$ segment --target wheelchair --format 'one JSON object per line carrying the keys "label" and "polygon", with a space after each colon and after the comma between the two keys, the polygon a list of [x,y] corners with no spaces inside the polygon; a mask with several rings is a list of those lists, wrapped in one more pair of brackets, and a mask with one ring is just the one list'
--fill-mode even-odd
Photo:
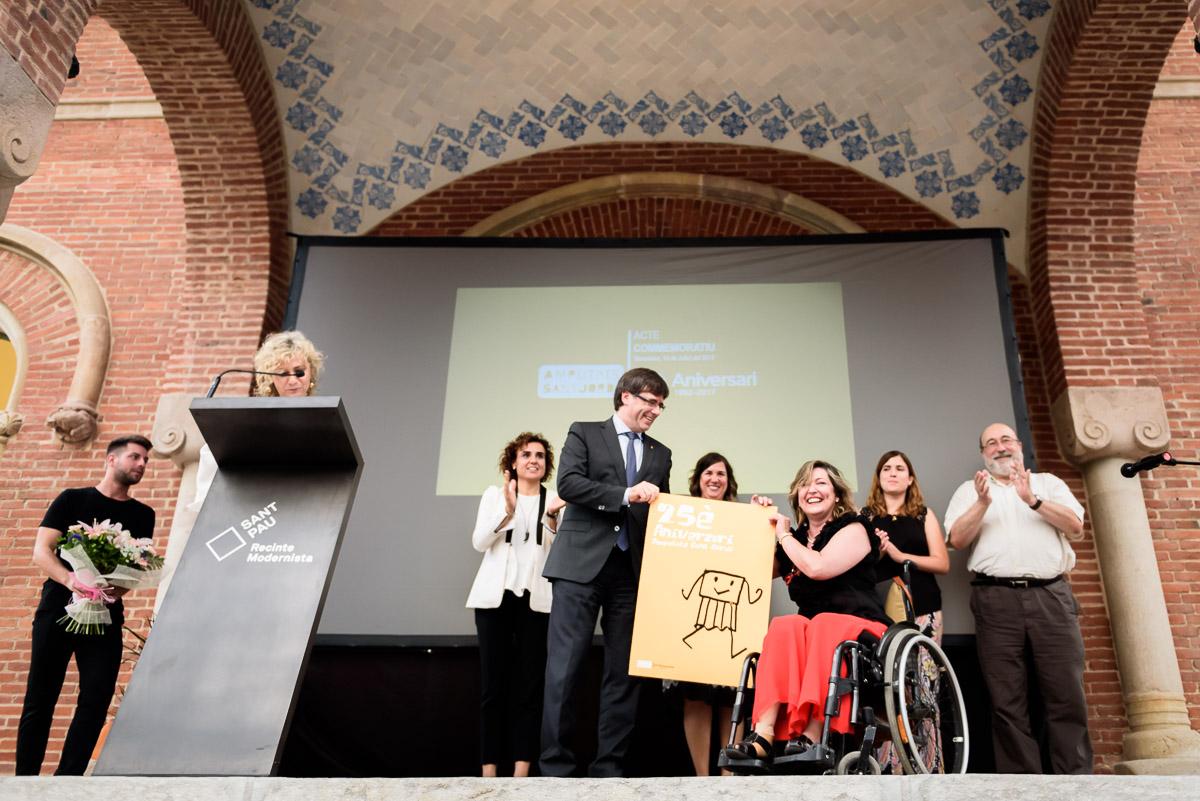
{"label": "wheelchair", "polygon": [[[875,753],[878,746],[890,739],[903,774],[965,774],[969,756],[969,741],[966,714],[961,689],[947,657],[931,635],[915,626],[911,597],[907,589],[910,564],[904,564],[904,602],[908,620],[892,624],[879,639],[866,632],[858,639],[839,643],[832,659],[821,737],[804,755],[780,755],[784,737],[776,738],[774,759],[730,761],[722,750],[717,765],[740,774],[822,773],[828,775],[878,775],[883,771]],[[754,681],[759,655],[753,652],[745,658],[733,708],[729,746],[736,742],[738,723],[743,723],[745,732],[751,731]],[[837,716],[843,703],[850,703],[851,734],[840,734],[831,730],[831,720]]]}

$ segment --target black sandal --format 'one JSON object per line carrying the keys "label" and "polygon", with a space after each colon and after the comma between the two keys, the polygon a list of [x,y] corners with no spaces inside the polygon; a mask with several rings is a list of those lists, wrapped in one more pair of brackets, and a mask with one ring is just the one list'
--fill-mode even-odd
{"label": "black sandal", "polygon": [[773,755],[773,743],[755,732],[751,732],[739,743],[725,747],[724,754],[728,760],[735,762],[740,761],[749,761],[770,762]]}
{"label": "black sandal", "polygon": [[789,739],[786,745],[783,754],[786,756],[793,756],[802,754],[807,752],[813,747],[814,742],[804,734]]}

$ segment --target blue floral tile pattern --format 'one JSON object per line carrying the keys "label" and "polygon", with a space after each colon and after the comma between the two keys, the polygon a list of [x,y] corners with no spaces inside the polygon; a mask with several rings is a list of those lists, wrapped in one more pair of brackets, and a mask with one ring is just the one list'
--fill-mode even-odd
{"label": "blue floral tile pattern", "polygon": [[690,137],[695,137],[704,131],[707,127],[707,123],[702,115],[695,111],[691,111],[680,118],[679,123],[680,127],[684,134]]}
{"label": "blue floral tile pattern", "polygon": [[1032,87],[1026,79],[1020,75],[1014,75],[1002,83],[1000,87],[999,92],[1004,101],[1011,106],[1018,105],[1028,98],[1032,93]]}
{"label": "blue floral tile pattern", "polygon": [[979,199],[974,191],[968,191],[966,192],[961,192],[953,196],[952,201],[952,210],[956,218],[961,219],[966,219],[977,216],[980,211],[980,203]]}
{"label": "blue floral tile pattern", "polygon": [[812,150],[817,150],[826,144],[829,140],[828,130],[822,125],[814,122],[806,126],[800,130],[800,135],[802,140],[807,147]]}
{"label": "blue floral tile pattern", "polygon": [[769,142],[774,143],[785,137],[788,132],[788,128],[784,121],[777,116],[772,116],[764,121],[760,127],[763,137]]}
{"label": "blue floral tile pattern", "polygon": [[295,31],[284,23],[277,20],[270,23],[264,28],[263,35],[263,39],[269,44],[277,48],[286,48],[295,40]]}
{"label": "blue floral tile pattern", "polygon": [[558,129],[561,134],[568,140],[574,141],[580,138],[586,131],[587,126],[580,117],[573,115],[569,115],[559,124]]}
{"label": "blue floral tile pattern", "polygon": [[323,160],[319,151],[309,145],[303,145],[295,154],[292,159],[292,164],[297,170],[306,175],[312,175],[321,167]]}
{"label": "blue floral tile pattern", "polygon": [[1021,121],[1010,119],[996,128],[994,135],[997,142],[1006,149],[1012,150],[1021,145],[1028,137],[1028,133]]}
{"label": "blue floral tile pattern", "polygon": [[297,200],[297,206],[301,213],[310,218],[315,219],[323,213],[327,205],[327,202],[316,189],[309,188],[300,194]]}
{"label": "blue floral tile pattern", "polygon": [[993,182],[997,189],[1007,195],[1020,188],[1025,179],[1023,173],[1017,166],[1010,164],[1005,164],[993,173],[992,178]]}
{"label": "blue floral tile pattern", "polygon": [[1021,16],[1028,20],[1032,20],[1044,16],[1050,9],[1050,3],[1046,0],[1017,0],[1017,9]]}
{"label": "blue floral tile pattern", "polygon": [[603,133],[614,138],[622,133],[626,126],[626,122],[616,111],[611,111],[600,118],[599,126]]}
{"label": "blue floral tile pattern", "polygon": [[[880,130],[873,117],[887,116],[872,108],[839,108],[820,98],[774,96],[761,99],[734,90],[723,98],[704,98],[694,91],[675,99],[648,90],[640,97],[622,97],[614,89],[599,97],[581,98],[565,92],[559,101],[525,100],[512,109],[481,110],[453,125],[440,123],[417,143],[400,141],[380,161],[365,164],[352,159],[338,133],[344,109],[323,94],[323,88],[335,75],[338,66],[312,53],[323,27],[297,13],[300,0],[246,0],[271,20],[260,30],[275,71],[275,87],[284,104],[298,212],[346,235],[358,232],[367,208],[386,213],[429,187],[488,166],[507,155],[518,157],[601,134],[608,139],[693,138],[719,131],[722,140],[774,145],[849,164],[964,220],[980,215],[985,193],[998,200],[1028,187],[1024,171],[1010,159],[1028,157],[1020,148],[1029,141],[1031,79],[1042,43],[1026,23],[1047,16],[1052,0],[985,0],[997,19],[996,27],[976,43],[985,56],[983,70],[967,82],[978,102],[978,115],[963,141],[979,148],[974,158],[960,150],[925,149],[910,130]],[[524,145],[514,154],[509,145],[515,141]]]}
{"label": "blue floral tile pattern", "polygon": [[311,107],[301,102],[298,102],[289,108],[286,114],[286,122],[295,129],[302,132],[306,132],[316,123],[317,119],[316,114]]}
{"label": "blue floral tile pattern", "polygon": [[516,137],[527,146],[535,149],[541,145],[545,139],[546,133],[545,129],[536,123],[531,121],[522,126]]}
{"label": "blue floral tile pattern", "polygon": [[356,232],[361,222],[361,212],[348,206],[339,206],[336,211],[333,218],[333,225],[336,230],[347,234]]}
{"label": "blue floral tile pattern", "polygon": [[894,178],[904,173],[906,170],[904,157],[898,152],[887,152],[879,158],[879,164],[880,172],[887,178]]}
{"label": "blue floral tile pattern", "polygon": [[931,171],[926,171],[917,175],[915,179],[915,187],[920,197],[930,198],[935,197],[943,191],[942,181],[937,172]]}
{"label": "blue floral tile pattern", "polygon": [[638,122],[639,127],[649,136],[656,136],[665,130],[667,124],[665,118],[656,111],[652,111],[641,116]]}
{"label": "blue floral tile pattern", "polygon": [[1004,44],[1009,56],[1016,61],[1023,61],[1034,55],[1039,49],[1036,39],[1029,32],[1023,32],[1012,37]]}
{"label": "blue floral tile pattern", "polygon": [[842,155],[850,162],[858,161],[866,157],[869,151],[866,141],[858,133],[845,138],[841,144]]}
{"label": "blue floral tile pattern", "polygon": [[720,127],[723,133],[728,137],[732,139],[738,137],[744,133],[748,127],[743,117],[736,113],[732,112],[723,117],[720,122]]}

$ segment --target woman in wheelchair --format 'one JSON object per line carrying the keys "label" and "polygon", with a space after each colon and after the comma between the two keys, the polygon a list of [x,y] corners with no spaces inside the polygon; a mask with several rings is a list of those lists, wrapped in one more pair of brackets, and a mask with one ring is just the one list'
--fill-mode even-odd
{"label": "woman in wheelchair", "polygon": [[[809,461],[801,467],[789,489],[789,499],[799,522],[794,530],[787,515],[772,515],[777,540],[776,571],[787,582],[789,595],[798,606],[798,614],[778,617],[771,621],[758,662],[754,693],[753,728],[743,741],[724,749],[728,764],[771,762],[776,739],[788,738],[783,753],[793,761],[823,758],[814,744],[820,740],[832,659],[840,642],[857,639],[865,632],[881,638],[889,622],[875,589],[875,569],[879,554],[878,541],[854,505],[850,487],[838,469],[825,461]],[[834,732],[850,732],[850,704],[843,704],[830,726]]]}

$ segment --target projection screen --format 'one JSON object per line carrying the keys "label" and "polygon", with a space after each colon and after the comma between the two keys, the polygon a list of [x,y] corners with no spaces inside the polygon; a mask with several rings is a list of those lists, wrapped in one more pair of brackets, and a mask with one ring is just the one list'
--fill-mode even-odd
{"label": "projection screen", "polygon": [[[328,357],[319,392],[343,397],[363,453],[365,468],[319,630],[322,635],[394,635],[415,643],[474,633],[473,616],[463,605],[480,558],[469,542],[478,500],[487,485],[500,481],[496,465],[503,445],[518,431],[540,431],[558,449],[571,421],[611,417],[614,381],[630,366],[651,367],[672,387],[666,410],[651,432],[673,450],[672,490],[686,495],[689,470],[701,454],[716,449],[733,462],[742,498],[770,493],[784,506],[786,489],[800,464],[811,457],[830,460],[856,480],[857,499],[864,502],[875,463],[884,450],[901,449],[911,456],[930,507],[941,518],[952,491],[979,468],[978,433],[990,421],[1010,421],[1024,436],[1028,428],[1012,336],[1001,233],[992,229],[897,236],[868,235],[743,241],[715,240],[659,243],[492,240],[301,240],[287,323],[308,334]],[[947,633],[971,632],[963,554],[957,554],[943,585]],[[780,583],[772,608],[792,612]]]}

